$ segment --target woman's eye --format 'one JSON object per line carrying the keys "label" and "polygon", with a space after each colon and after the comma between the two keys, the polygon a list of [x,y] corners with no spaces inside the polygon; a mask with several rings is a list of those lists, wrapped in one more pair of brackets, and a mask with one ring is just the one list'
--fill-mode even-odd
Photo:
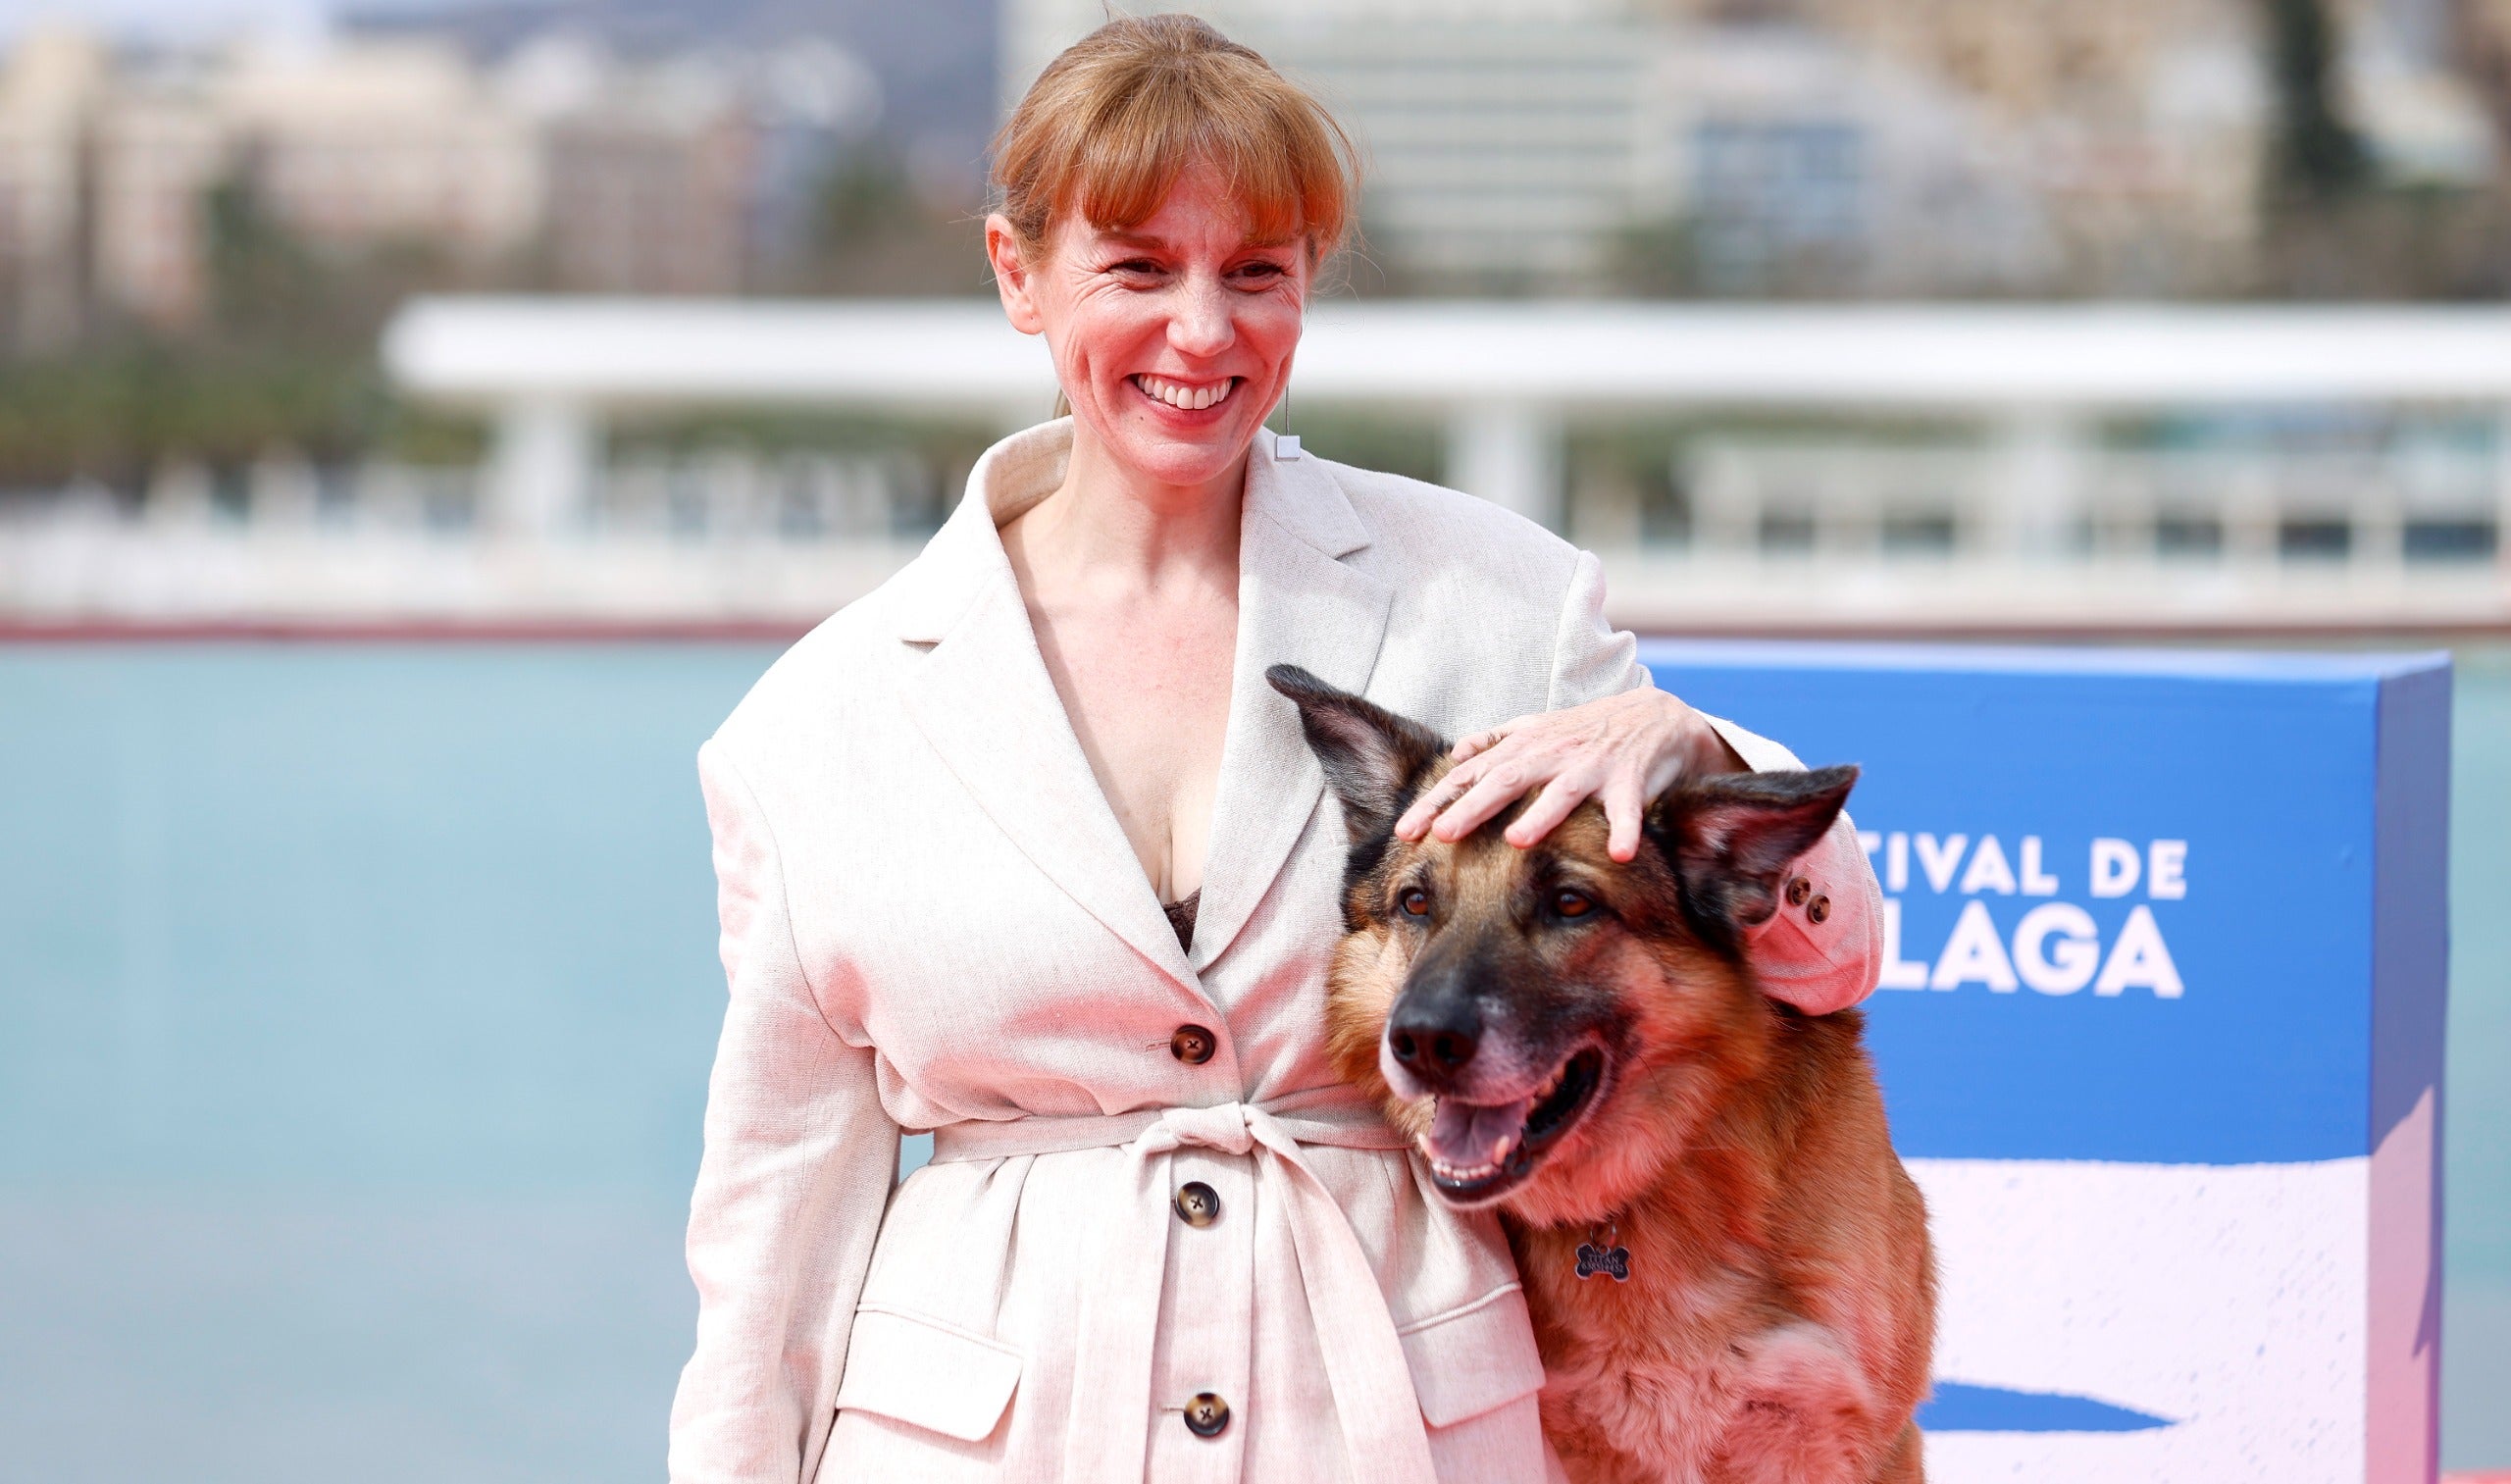
{"label": "woman's eye", "polygon": [[1426,891],[1418,888],[1410,888],[1403,892],[1398,898],[1399,906],[1408,916],[1426,917],[1430,909],[1430,899]]}
{"label": "woman's eye", "polygon": [[1595,902],[1588,896],[1573,890],[1562,889],[1555,892],[1553,898],[1553,908],[1557,915],[1565,918],[1581,918],[1594,910]]}

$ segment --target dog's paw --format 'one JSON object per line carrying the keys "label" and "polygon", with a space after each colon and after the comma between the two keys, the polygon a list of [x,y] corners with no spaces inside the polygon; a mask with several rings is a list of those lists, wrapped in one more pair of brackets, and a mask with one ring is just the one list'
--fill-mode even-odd
{"label": "dog's paw", "polygon": [[1850,1484],[1865,1479],[1877,1450],[1879,1420],[1872,1388],[1840,1340],[1824,1327],[1805,1322],[1768,1331],[1740,1343],[1728,1392],[1733,1401],[1717,1452],[1716,1484]]}

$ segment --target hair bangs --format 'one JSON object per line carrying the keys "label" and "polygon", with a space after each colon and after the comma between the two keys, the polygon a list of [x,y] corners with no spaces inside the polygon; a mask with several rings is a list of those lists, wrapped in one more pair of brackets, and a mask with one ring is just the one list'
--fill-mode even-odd
{"label": "hair bangs", "polygon": [[1250,239],[1267,243],[1289,241],[1313,233],[1329,243],[1341,235],[1333,202],[1337,192],[1301,178],[1299,149],[1285,147],[1286,121],[1247,108],[1214,114],[1194,109],[1195,100],[1174,87],[1153,86],[1126,100],[1105,128],[1092,130],[1073,168],[1067,198],[1052,214],[1058,218],[1068,210],[1101,230],[1132,229],[1157,212],[1186,173],[1201,162],[1214,169],[1247,212]]}
{"label": "hair bangs", "polygon": [[1026,246],[1042,246],[1053,223],[1075,215],[1099,230],[1127,230],[1156,214],[1184,174],[1201,161],[1217,170],[1246,210],[1251,239],[1269,243],[1305,239],[1319,258],[1340,245],[1348,229],[1358,165],[1350,139],[1316,101],[1276,74],[1259,56],[1190,17],[1162,16],[1111,23],[1066,51],[1040,77],[997,140],[995,174],[1004,212]]}

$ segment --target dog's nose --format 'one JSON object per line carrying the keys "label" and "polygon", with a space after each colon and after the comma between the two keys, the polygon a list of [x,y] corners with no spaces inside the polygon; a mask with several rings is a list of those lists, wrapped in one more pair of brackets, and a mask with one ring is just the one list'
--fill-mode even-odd
{"label": "dog's nose", "polygon": [[1469,1007],[1459,1006],[1440,1012],[1398,1014],[1390,1020],[1387,1036],[1388,1046],[1398,1062],[1415,1074],[1436,1079],[1451,1078],[1472,1059],[1478,1049],[1480,1031],[1479,1018]]}

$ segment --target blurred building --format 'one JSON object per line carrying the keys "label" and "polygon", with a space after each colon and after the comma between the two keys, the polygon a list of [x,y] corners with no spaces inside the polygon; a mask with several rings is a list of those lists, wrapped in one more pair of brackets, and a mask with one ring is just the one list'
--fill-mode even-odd
{"label": "blurred building", "polygon": [[812,192],[880,109],[880,89],[857,59],[826,42],[764,53],[685,53],[623,59],[593,37],[546,33],[494,58],[477,58],[451,38],[401,32],[187,53],[117,55],[84,34],[51,30],[22,41],[0,69],[0,333],[21,349],[60,345],[96,324],[126,321],[174,330],[199,324],[209,308],[223,203],[323,260],[393,253],[436,266],[437,281],[513,283],[608,292],[735,293],[750,285],[753,268],[812,230]]}
{"label": "blurred building", "polygon": [[451,40],[489,66],[561,39],[642,64],[698,58],[745,74],[741,85],[767,130],[787,136],[757,161],[762,178],[775,181],[794,156],[876,128],[885,147],[897,151],[923,188],[967,206],[977,199],[986,140],[995,124],[997,0],[341,0],[342,21],[355,35],[419,35]]}
{"label": "blurred building", "polygon": [[208,310],[210,238],[207,198],[227,173],[231,147],[205,78],[186,66],[158,66],[135,70],[95,100],[85,123],[90,136],[90,302],[99,313],[162,327],[189,325]]}
{"label": "blurred building", "polygon": [[521,250],[542,222],[544,162],[530,120],[501,105],[487,79],[449,46],[422,41],[389,41],[299,48],[262,46],[245,49],[218,74],[205,98],[229,146],[229,167],[271,216],[312,244],[349,248],[403,242],[425,243],[462,259],[485,260]]}
{"label": "blurred building", "polygon": [[1639,115],[1639,166],[1622,267],[1640,288],[1732,294],[1849,290],[1872,293],[2012,293],[2048,274],[2053,246],[2046,203],[2031,187],[2024,156],[1985,123],[1980,105],[1908,64],[1808,27],[1712,26],[1672,32],[1653,56]]}
{"label": "blurred building", "polygon": [[100,311],[166,328],[198,321],[207,305],[213,244],[212,196],[221,190],[313,250],[337,254],[406,247],[473,266],[521,253],[539,231],[545,191],[543,151],[530,121],[499,105],[484,78],[449,47],[396,43],[310,47],[246,46],[219,56],[131,59],[93,89],[85,112],[94,292]]}
{"label": "blurred building", "polygon": [[81,36],[62,31],[38,31],[17,46],[0,75],[0,280],[8,293],[0,317],[11,339],[44,347],[66,341],[77,333],[86,272],[84,230],[85,119],[103,82],[107,64],[102,50]]}
{"label": "blurred building", "polygon": [[625,65],[593,38],[562,33],[538,37],[504,59],[497,69],[499,101],[517,118],[531,121],[543,163],[542,244],[551,278],[567,287],[605,292],[725,293],[742,287],[744,173],[748,143],[737,89],[723,69],[694,58],[658,66]]}
{"label": "blurred building", "polygon": [[2260,172],[2271,117],[2256,6],[2245,0],[2122,0],[2097,6],[1944,0],[1804,0],[1793,8],[1805,23],[1934,84],[1971,114],[1959,135],[1999,154],[1997,168],[2037,218],[2035,255],[2005,286],[2035,291],[2192,293],[2234,287],[2246,263],[2258,215]]}
{"label": "blurred building", "polygon": [[[1730,293],[2000,294],[2201,294],[2248,291],[2260,232],[2262,188],[2276,107],[2260,7],[2245,0],[2125,0],[2092,6],[2023,0],[1209,0],[1191,6],[1322,92],[1366,150],[1369,257],[1400,285]],[[2340,100],[2386,179],[2468,189],[2495,179],[2494,139],[2478,96],[2421,0],[2339,0]],[[1006,103],[1061,46],[1105,19],[1102,0],[1006,0],[1002,79]]]}

